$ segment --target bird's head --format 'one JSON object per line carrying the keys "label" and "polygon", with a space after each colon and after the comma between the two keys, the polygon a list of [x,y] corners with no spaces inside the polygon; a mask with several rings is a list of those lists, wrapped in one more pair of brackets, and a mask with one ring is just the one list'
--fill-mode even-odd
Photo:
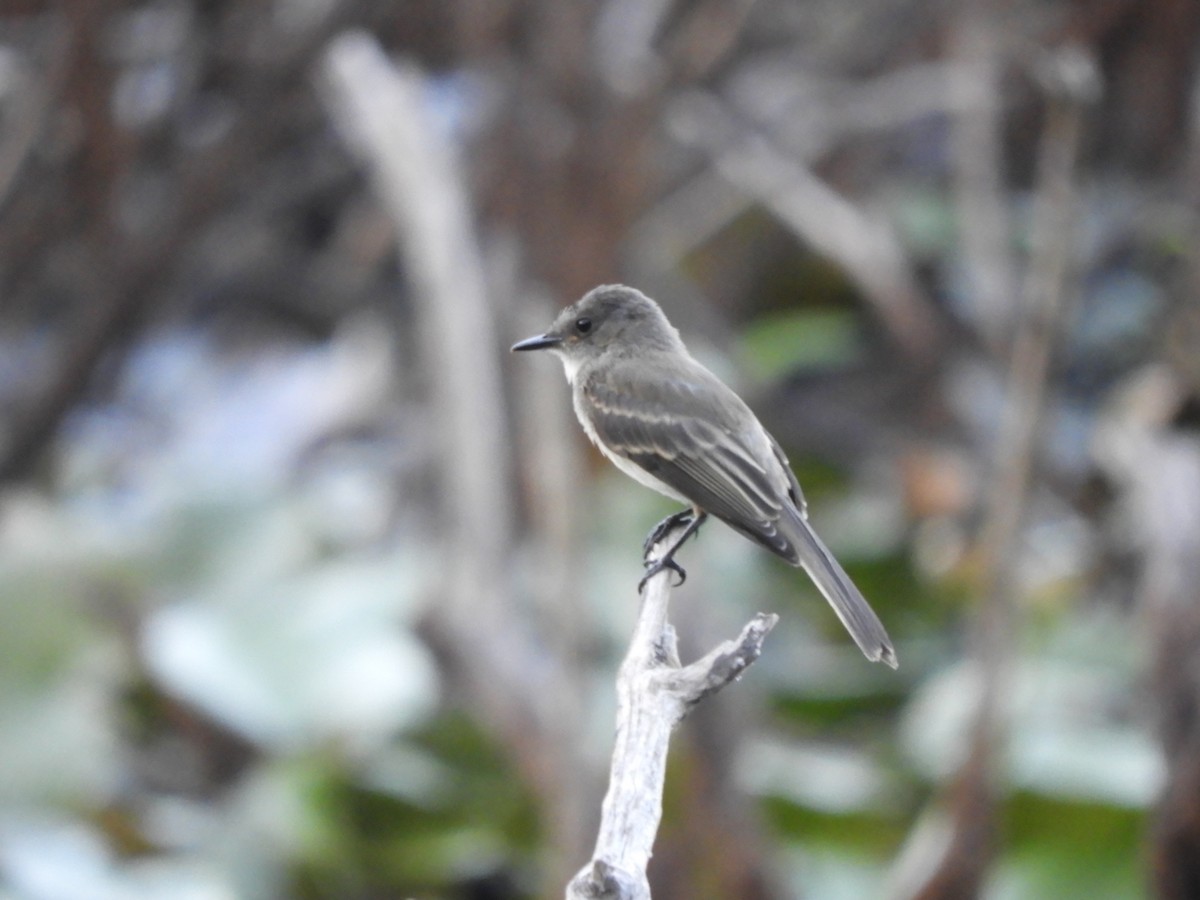
{"label": "bird's head", "polygon": [[636,355],[648,352],[680,349],[682,344],[677,331],[669,322],[657,303],[635,289],[620,285],[605,285],[593,289],[576,302],[563,310],[545,333],[520,341],[510,349],[514,351],[549,349],[561,356],[571,381],[581,365],[609,353]]}

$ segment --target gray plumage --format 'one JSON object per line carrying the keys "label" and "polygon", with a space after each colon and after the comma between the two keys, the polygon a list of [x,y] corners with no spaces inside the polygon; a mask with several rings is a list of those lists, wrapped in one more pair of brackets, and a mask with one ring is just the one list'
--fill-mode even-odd
{"label": "gray plumage", "polygon": [[790,563],[805,568],[867,658],[896,667],[895,651],[882,623],[808,522],[804,497],[782,449],[738,396],[691,356],[657,304],[633,288],[602,285],[562,312],[546,334],[516,344],[513,350],[550,349],[562,358],[572,388],[575,411],[587,434],[620,469],[643,484],[717,518]]}

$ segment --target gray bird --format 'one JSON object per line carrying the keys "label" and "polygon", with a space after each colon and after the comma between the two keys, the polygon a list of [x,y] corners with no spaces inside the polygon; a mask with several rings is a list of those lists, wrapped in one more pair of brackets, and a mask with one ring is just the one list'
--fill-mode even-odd
{"label": "gray bird", "polygon": [[562,312],[547,332],[514,344],[512,351],[548,349],[560,357],[573,392],[574,409],[585,432],[607,458],[631,478],[689,507],[657,525],[645,542],[646,551],[680,524],[687,527],[657,562],[650,564],[640,586],[665,567],[687,577],[673,555],[710,513],[794,566],[804,567],[866,657],[896,667],[897,658],[885,628],[854,584],[809,524],[804,497],[782,449],[741,398],[689,354],[678,333],[655,302],[631,287],[613,285],[597,287]]}

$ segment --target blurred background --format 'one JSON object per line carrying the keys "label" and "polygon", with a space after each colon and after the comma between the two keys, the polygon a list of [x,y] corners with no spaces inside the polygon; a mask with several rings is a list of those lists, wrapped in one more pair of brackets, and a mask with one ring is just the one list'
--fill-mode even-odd
{"label": "blurred background", "polygon": [[691,576],[672,606],[686,660],[733,634],[758,609],[782,615],[758,665],[683,723],[672,744],[663,822],[650,872],[656,898],[1194,898],[1200,895],[1200,91],[1196,68],[1200,6],[1190,0],[589,0],[70,0],[5,0],[0,15],[0,891],[3,900],[297,898],[497,900],[556,896],[592,851],[612,740],[615,672],[635,617],[642,537],[672,506],[617,473],[585,444],[557,360],[506,351],[596,283],[629,282],[657,298],[699,358],[741,391],[786,449],[809,497],[811,517],[891,630],[900,671],[866,663],[806,579],[715,522],[681,554]]}

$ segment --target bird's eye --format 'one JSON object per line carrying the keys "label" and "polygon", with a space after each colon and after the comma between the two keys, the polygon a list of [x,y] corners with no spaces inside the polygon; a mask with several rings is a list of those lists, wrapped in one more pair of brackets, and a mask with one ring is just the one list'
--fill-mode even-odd
{"label": "bird's eye", "polygon": [[575,324],[576,330],[581,334],[586,334],[590,332],[593,324],[589,317],[580,317]]}

